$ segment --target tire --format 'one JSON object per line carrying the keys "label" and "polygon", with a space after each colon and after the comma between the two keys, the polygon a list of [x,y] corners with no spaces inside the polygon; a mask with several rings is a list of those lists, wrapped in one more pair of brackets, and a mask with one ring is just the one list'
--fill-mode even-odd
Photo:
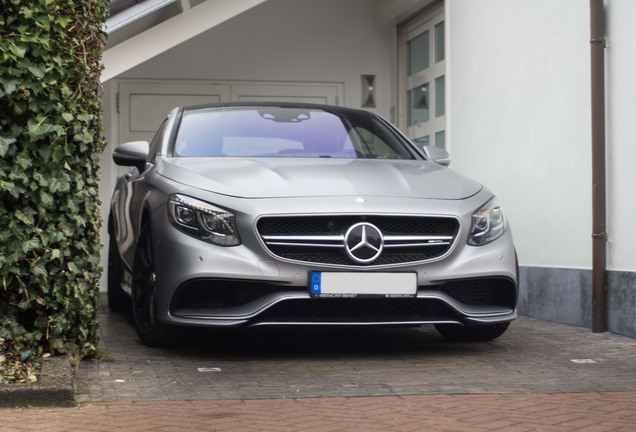
{"label": "tire", "polygon": [[454,324],[436,324],[435,327],[438,332],[446,339],[453,342],[482,342],[494,340],[500,336],[506,331],[510,324],[510,322],[502,323],[484,325],[470,326],[465,326]]}
{"label": "tire", "polygon": [[162,347],[173,346],[177,340],[176,330],[172,327],[161,323],[157,320],[156,285],[157,285],[154,262],[154,255],[152,245],[152,233],[149,225],[145,223],[142,227],[134,258],[132,284],[132,318],[137,333],[143,344],[152,347]]}
{"label": "tire", "polygon": [[115,312],[124,312],[130,310],[131,300],[129,296],[121,289],[122,274],[123,272],[121,260],[118,253],[115,239],[111,234],[109,241],[108,267],[107,282],[107,297],[109,309]]}

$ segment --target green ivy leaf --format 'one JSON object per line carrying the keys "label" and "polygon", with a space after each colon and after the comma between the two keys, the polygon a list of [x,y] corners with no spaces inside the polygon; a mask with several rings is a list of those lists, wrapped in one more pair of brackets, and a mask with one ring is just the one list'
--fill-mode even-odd
{"label": "green ivy leaf", "polygon": [[3,86],[6,93],[7,94],[11,94],[15,92],[17,88],[20,83],[20,81],[16,79],[7,79],[3,76],[0,80]]}
{"label": "green ivy leaf", "polygon": [[70,180],[67,174],[64,173],[58,177],[51,178],[48,187],[48,191],[53,194],[57,192],[66,192],[70,190]]}
{"label": "green ivy leaf", "polygon": [[60,259],[61,256],[60,251],[59,249],[52,249],[51,252],[51,259]]}
{"label": "green ivy leaf", "polygon": [[27,240],[22,243],[21,248],[24,253],[27,253],[34,249],[36,249],[40,247],[40,242],[38,238],[32,238]]}
{"label": "green ivy leaf", "polygon": [[15,160],[15,163],[23,169],[23,170],[29,168],[32,164],[31,158],[26,156],[23,154],[18,154]]}
{"label": "green ivy leaf", "polygon": [[4,157],[6,154],[9,148],[10,144],[12,144],[16,142],[16,138],[12,137],[8,137],[0,135],[0,157]]}
{"label": "green ivy leaf", "polygon": [[45,69],[43,66],[39,65],[32,65],[28,67],[28,70],[35,76],[39,79],[43,79],[45,75]]}
{"label": "green ivy leaf", "polygon": [[54,200],[53,196],[49,194],[42,190],[41,189],[39,194],[40,198],[40,203],[45,207],[49,207],[53,205],[54,204]]}
{"label": "green ivy leaf", "polygon": [[34,138],[49,133],[51,130],[51,125],[48,121],[47,117],[44,117],[39,120],[35,118],[28,119],[28,130],[29,134],[33,136]]}
{"label": "green ivy leaf", "polygon": [[52,350],[54,350],[61,349],[63,346],[63,340],[59,338],[52,338],[51,340],[50,338],[49,345]]}
{"label": "green ivy leaf", "polygon": [[14,212],[14,216],[19,220],[28,226],[33,226],[34,222],[34,219],[32,214],[25,214],[22,210],[18,209]]}
{"label": "green ivy leaf", "polygon": [[32,274],[36,276],[47,277],[49,276],[49,274],[46,269],[43,265],[34,265],[32,269]]}
{"label": "green ivy leaf", "polygon": [[68,270],[72,273],[79,273],[79,270],[75,264],[71,261],[72,262],[68,262],[67,265]]}
{"label": "green ivy leaf", "polygon": [[21,44],[10,43],[9,48],[10,51],[15,55],[20,58],[24,58],[27,50],[25,45]]}
{"label": "green ivy leaf", "polygon": [[69,16],[61,16],[55,21],[63,28],[65,28],[72,20],[73,19]]}

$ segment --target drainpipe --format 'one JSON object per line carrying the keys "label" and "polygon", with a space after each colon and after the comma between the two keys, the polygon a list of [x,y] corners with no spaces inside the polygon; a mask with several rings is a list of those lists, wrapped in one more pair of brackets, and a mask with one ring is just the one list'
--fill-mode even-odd
{"label": "drainpipe", "polygon": [[605,141],[605,104],[604,59],[605,37],[605,21],[604,0],[590,0],[591,62],[591,115],[592,159],[592,179],[593,235],[592,296],[592,332],[602,332],[607,331],[607,327],[606,246],[607,239],[606,224],[606,182]]}

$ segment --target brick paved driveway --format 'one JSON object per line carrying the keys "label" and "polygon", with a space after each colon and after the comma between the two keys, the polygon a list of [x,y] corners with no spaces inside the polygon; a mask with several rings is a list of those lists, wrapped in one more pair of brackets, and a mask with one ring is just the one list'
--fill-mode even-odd
{"label": "brick paved driveway", "polygon": [[79,408],[41,409],[0,409],[0,432],[41,431],[332,431],[529,432],[533,431],[636,432],[636,340],[608,333],[595,335],[586,329],[520,317],[503,337],[491,343],[454,344],[444,341],[431,329],[284,330],[278,329],[225,333],[193,332],[182,348],[165,350],[142,347],[124,315],[108,313],[102,307],[100,316],[102,340],[100,348],[107,348],[116,361],[83,361],[78,371],[77,396],[82,403]]}
{"label": "brick paved driveway", "polygon": [[428,395],[345,398],[178,401],[116,402],[86,404],[79,408],[15,410],[0,410],[0,432],[123,431],[138,432],[183,431],[266,432],[340,432],[344,431],[447,432],[562,432],[570,431],[591,432],[633,432],[636,428],[636,393],[581,393],[577,394],[449,395]]}
{"label": "brick paved driveway", "polygon": [[140,345],[133,329],[123,314],[108,313],[102,306],[100,318],[103,348],[107,348],[116,361],[85,361],[78,371],[77,395],[79,402],[331,397],[491,393],[559,393],[636,391],[636,340],[608,333],[595,334],[586,329],[522,317],[513,323],[508,332],[498,340],[488,343],[466,344],[445,342],[432,328],[412,329],[278,329],[268,328],[226,333],[195,331],[182,347],[169,349],[152,349]]}

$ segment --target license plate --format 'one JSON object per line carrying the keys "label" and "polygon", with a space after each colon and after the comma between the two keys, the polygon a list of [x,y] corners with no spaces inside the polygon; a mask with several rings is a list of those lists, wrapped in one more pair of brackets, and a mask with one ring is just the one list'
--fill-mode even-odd
{"label": "license plate", "polygon": [[310,272],[310,294],[315,297],[346,297],[369,296],[392,297],[412,297],[417,295],[417,280],[416,273],[379,273],[373,272],[369,273],[353,272]]}

